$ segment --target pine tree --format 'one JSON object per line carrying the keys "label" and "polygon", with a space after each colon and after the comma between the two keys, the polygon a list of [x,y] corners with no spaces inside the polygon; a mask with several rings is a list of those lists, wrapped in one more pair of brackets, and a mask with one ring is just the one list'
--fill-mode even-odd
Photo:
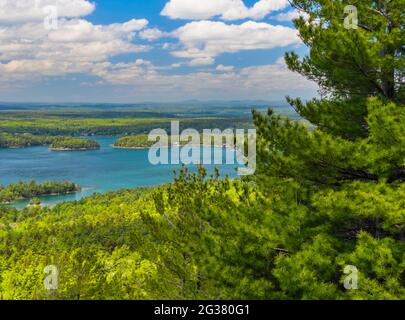
{"label": "pine tree", "polygon": [[[341,98],[350,98],[355,97],[364,98],[377,95],[390,101],[404,103],[404,62],[403,55],[405,51],[403,46],[404,40],[404,17],[403,13],[405,5],[404,0],[388,1],[355,0],[351,1],[310,1],[306,0],[298,1],[293,0],[291,4],[299,10],[308,14],[310,18],[306,21],[303,17],[295,20],[295,24],[304,43],[311,48],[308,56],[301,60],[293,53],[287,53],[286,59],[290,69],[296,71],[317,82],[321,87],[325,94]],[[344,8],[349,5],[357,9],[357,21],[351,20]],[[349,19],[347,25],[345,19]]]}
{"label": "pine tree", "polygon": [[[358,28],[347,30],[344,24],[344,7],[350,3],[340,1],[291,1],[296,8],[308,14],[309,19],[298,18],[295,24],[303,41],[309,48],[309,54],[301,60],[296,53],[287,53],[285,58],[289,68],[318,83],[322,97],[305,102],[298,98],[287,100],[311,126],[276,117],[271,109],[266,116],[254,111],[259,140],[258,161],[258,178],[263,192],[268,198],[273,197],[281,181],[292,182],[298,185],[295,199],[303,214],[286,213],[300,226],[298,236],[286,236],[281,242],[288,254],[278,256],[271,274],[275,276],[280,298],[318,299],[324,298],[394,299],[404,297],[405,257],[405,205],[404,200],[405,156],[404,63],[404,1],[351,1],[358,11]],[[358,270],[359,290],[347,290],[343,287],[344,271],[346,266],[353,266]]]}
{"label": "pine tree", "polygon": [[[307,20],[302,17],[294,21],[303,42],[309,47],[309,54],[301,60],[294,52],[287,53],[285,58],[289,68],[318,83],[323,98],[304,102],[300,99],[287,98],[300,115],[316,127],[315,131],[310,133],[304,127],[276,117],[270,112],[267,118],[256,113],[255,118],[262,138],[271,144],[261,148],[262,168],[282,176],[292,176],[298,179],[307,179],[317,183],[337,185],[343,181],[377,181],[384,178],[391,182],[405,179],[404,156],[404,83],[405,62],[403,45],[405,38],[403,10],[405,6],[405,0],[391,1],[372,1],[363,0],[350,2],[358,11],[357,28],[347,29],[344,22],[346,1],[291,1],[294,6],[307,14]],[[384,166],[375,164],[384,152]]]}

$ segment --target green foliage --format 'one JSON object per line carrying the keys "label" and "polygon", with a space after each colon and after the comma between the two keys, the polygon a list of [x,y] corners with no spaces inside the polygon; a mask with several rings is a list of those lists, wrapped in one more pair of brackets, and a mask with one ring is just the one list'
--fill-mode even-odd
{"label": "green foliage", "polygon": [[0,148],[21,148],[35,146],[49,145],[59,140],[64,139],[63,137],[53,136],[36,136],[28,133],[22,134],[15,134],[1,133],[0,131]]}
{"label": "green foliage", "polygon": [[[285,58],[291,70],[298,72],[317,82],[326,94],[333,94],[339,97],[353,96],[366,98],[370,96],[379,96],[400,103],[404,102],[404,94],[403,83],[405,62],[403,57],[404,51],[403,45],[405,36],[403,11],[405,4],[404,0],[388,1],[358,0],[351,1],[331,0],[310,1],[306,0],[292,0],[293,5],[309,14],[309,22],[302,18],[295,20],[295,24],[304,43],[310,47],[310,53],[301,61],[296,53],[288,53]],[[346,5],[352,5],[357,8],[359,21],[357,29],[346,29],[344,25],[344,18],[348,15],[343,11]]]}
{"label": "green foliage", "polygon": [[[289,68],[318,83],[324,97],[335,98],[331,101],[317,99],[304,103],[299,99],[288,99],[299,114],[317,126],[320,130],[348,140],[353,140],[366,137],[369,133],[366,119],[368,115],[369,107],[367,99],[372,96],[380,98],[384,103],[393,102],[402,107],[405,102],[405,93],[403,84],[405,63],[403,45],[405,37],[403,9],[405,5],[404,0],[390,1],[376,1],[366,0],[346,1],[324,0],[320,1],[294,0],[293,5],[309,15],[308,21],[302,18],[295,20],[295,24],[304,43],[310,47],[310,53],[301,60],[295,52],[287,53],[285,58]],[[358,13],[358,29],[345,29],[344,20],[347,16],[343,9],[348,5],[356,6]]]}
{"label": "green foliage", "polygon": [[[96,196],[73,203],[62,204],[54,208],[25,209],[17,214],[22,217],[17,221],[13,212],[5,212],[0,219],[2,270],[1,292],[4,298],[59,299],[300,299],[404,299],[405,295],[403,280],[405,263],[404,222],[404,185],[390,185],[356,181],[341,188],[326,188],[314,193],[289,179],[267,178],[265,189],[259,181],[234,181],[206,176],[202,168],[199,174],[189,174],[183,169],[173,184],[148,190],[126,190],[110,194]],[[47,264],[57,265],[60,271],[58,290],[52,293],[41,287],[45,275],[42,271]],[[359,289],[351,291],[343,288],[344,270],[345,265],[355,265],[359,271]]]}
{"label": "green foliage", "polygon": [[138,134],[140,135],[127,136],[119,138],[114,144],[114,147],[121,148],[148,148],[152,147],[155,143],[156,142],[150,141],[149,142],[148,135],[144,134]]}
{"label": "green foliage", "polygon": [[257,126],[260,143],[258,153],[261,160],[258,165],[263,172],[281,177],[292,177],[298,181],[319,185],[339,185],[347,181],[357,180],[368,181],[377,181],[385,179],[391,182],[403,179],[405,160],[405,110],[393,103],[384,104],[375,99],[368,100],[368,116],[365,120],[370,133],[366,138],[350,140],[335,136],[318,128],[311,132],[301,124],[282,119],[278,116],[274,116],[270,109],[268,116],[255,113],[255,122]]}
{"label": "green foliage", "polygon": [[252,120],[250,116],[240,117],[232,116],[224,118],[220,117],[193,117],[193,116],[181,118],[178,116],[155,118],[127,118],[124,113],[121,118],[106,118],[101,116],[96,113],[77,115],[74,117],[68,117],[64,114],[44,114],[40,112],[31,112],[24,116],[19,112],[0,112],[0,132],[15,134],[28,133],[38,136],[80,136],[103,135],[117,135],[144,134],[154,129],[161,128],[170,132],[171,125],[171,121],[181,121],[181,129],[192,128],[199,130],[207,128],[217,128],[224,129],[236,126],[243,128],[248,127],[252,127]]}
{"label": "green foliage", "polygon": [[49,148],[51,150],[91,150],[97,149],[101,148],[97,141],[91,139],[71,138],[67,138],[65,139],[59,140],[51,144]]}
{"label": "green foliage", "polygon": [[64,182],[48,182],[37,184],[34,180],[29,182],[20,182],[8,185],[8,186],[0,186],[0,203],[11,203],[17,200],[26,199],[31,199],[39,196],[50,195],[59,195],[79,191],[80,187],[74,183],[66,181]]}

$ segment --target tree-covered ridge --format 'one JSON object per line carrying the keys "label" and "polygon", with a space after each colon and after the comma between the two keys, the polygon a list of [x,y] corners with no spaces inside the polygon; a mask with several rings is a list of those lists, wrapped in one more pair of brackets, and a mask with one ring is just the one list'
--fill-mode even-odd
{"label": "tree-covered ridge", "polygon": [[99,149],[100,147],[99,143],[96,141],[91,139],[75,138],[64,138],[66,139],[59,140],[51,144],[49,147],[50,150],[56,150],[54,151],[63,150],[73,150],[71,151],[80,150],[92,150]]}
{"label": "tree-covered ridge", "polygon": [[231,128],[235,125],[242,128],[254,126],[253,125],[251,116],[247,117],[236,117],[222,118],[216,117],[212,118],[206,117],[180,118],[179,117],[173,118],[114,118],[110,119],[100,118],[89,118],[85,116],[82,118],[76,118],[66,117],[62,115],[50,117],[45,116],[41,113],[30,113],[28,117],[24,118],[18,117],[9,112],[5,113],[0,112],[0,132],[13,133],[30,133],[34,135],[70,136],[109,135],[122,135],[143,134],[152,130],[161,128],[170,132],[171,121],[181,121],[182,129],[193,128],[200,130],[207,128],[221,128],[219,129]]}
{"label": "tree-covered ridge", "polygon": [[24,134],[17,134],[1,133],[0,131],[0,148],[22,148],[34,146],[42,146],[51,144],[55,142],[64,138],[59,136],[38,136],[26,133]]}
{"label": "tree-covered ridge", "polygon": [[21,182],[15,183],[5,186],[0,186],[0,204],[12,203],[18,200],[26,199],[30,199],[41,196],[50,195],[58,195],[76,192],[81,190],[80,186],[71,182],[66,181],[62,182],[54,182],[36,183],[34,180],[29,182]]}

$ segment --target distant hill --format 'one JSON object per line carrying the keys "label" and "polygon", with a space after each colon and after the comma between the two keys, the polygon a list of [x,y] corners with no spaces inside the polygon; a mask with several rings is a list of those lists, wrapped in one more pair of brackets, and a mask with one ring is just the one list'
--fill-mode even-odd
{"label": "distant hill", "polygon": [[284,101],[247,100],[233,101],[210,101],[188,100],[190,101],[174,102],[158,102],[128,103],[17,103],[10,103],[0,102],[0,110],[19,110],[42,109],[73,109],[77,109],[78,108],[107,110],[112,109],[145,109],[154,108],[163,109],[170,108],[168,109],[181,108],[213,108],[224,107],[231,108],[235,107],[239,108],[266,107],[286,107],[289,105]]}

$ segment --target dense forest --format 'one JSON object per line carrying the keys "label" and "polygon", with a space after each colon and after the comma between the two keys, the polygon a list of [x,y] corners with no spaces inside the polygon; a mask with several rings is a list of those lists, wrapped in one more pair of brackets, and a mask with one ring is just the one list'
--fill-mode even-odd
{"label": "dense forest", "polygon": [[131,118],[135,114],[140,117],[146,113],[130,111],[112,112],[111,116],[120,116],[120,118],[107,119],[108,112],[86,110],[82,112],[63,110],[57,111],[24,111],[0,111],[0,148],[20,148],[60,144],[62,140],[70,139],[71,137],[100,135],[101,136],[120,135],[126,136],[117,142],[117,147],[124,146],[131,147],[138,146],[138,141],[141,146],[150,146],[150,143],[145,142],[145,133],[149,133],[153,129],[163,129],[170,132],[171,126],[171,121],[180,121],[181,129],[193,128],[201,131],[208,128],[221,130],[235,127],[242,128],[253,128],[252,116],[230,116],[225,118],[211,117],[198,118],[188,114],[181,118],[174,114],[161,114],[161,118]]}
{"label": "dense forest", "polygon": [[80,191],[80,187],[74,183],[66,181],[64,182],[54,182],[36,183],[34,180],[29,182],[20,182],[11,184],[7,186],[0,186],[0,204],[5,204],[14,202],[18,200],[26,199],[30,199],[41,196],[48,195],[58,195],[70,193]]}
{"label": "dense forest", "polygon": [[115,141],[114,146],[116,148],[126,148],[130,149],[132,148],[137,149],[148,148],[152,147],[155,143],[156,142],[150,141],[149,142],[148,135],[144,134],[141,134],[137,135],[125,136],[120,138]]}
{"label": "dense forest", "polygon": [[66,138],[64,139],[58,140],[52,143],[49,147],[49,149],[54,151],[63,150],[69,150],[73,151],[78,150],[92,150],[99,149],[100,147],[99,143],[96,141],[91,139],[75,138]]}
{"label": "dense forest", "polygon": [[251,116],[218,118],[219,117],[169,118],[134,118],[114,118],[110,119],[100,118],[88,118],[84,116],[80,118],[68,118],[61,115],[53,116],[40,113],[29,113],[26,117],[22,117],[19,111],[18,115],[14,112],[8,112],[4,113],[0,112],[1,121],[0,124],[0,132],[12,134],[19,133],[29,133],[34,135],[51,136],[79,136],[102,135],[118,135],[141,134],[149,133],[153,129],[162,129],[170,131],[171,125],[171,121],[181,121],[181,129],[192,128],[199,130],[206,128],[216,128],[223,129],[236,127],[241,128],[253,127]]}
{"label": "dense forest", "polygon": [[[303,58],[292,52],[285,54],[289,68],[318,83],[322,91],[322,98],[306,101],[296,98],[287,98],[299,114],[313,125],[313,130],[299,122],[284,119],[270,109],[267,113],[253,112],[258,138],[257,170],[254,176],[233,180],[216,174],[208,177],[203,167],[194,175],[183,168],[171,184],[149,189],[124,190],[50,208],[31,207],[21,211],[0,207],[0,299],[405,299],[405,121],[403,0],[393,1],[356,0],[351,3],[359,9],[360,22],[357,29],[345,29],[343,22],[345,4],[340,1],[291,0],[292,4],[309,15],[309,20],[297,19],[295,24],[303,41],[309,48],[309,54]],[[58,290],[45,290],[43,283],[46,265],[56,265],[59,271]],[[348,267],[358,276],[355,289],[345,286]]]}
{"label": "dense forest", "polygon": [[27,133],[21,134],[17,134],[1,133],[0,131],[0,148],[22,148],[35,146],[39,146],[48,145],[53,143],[59,140],[64,139],[64,137],[58,136],[42,136],[34,135]]}

